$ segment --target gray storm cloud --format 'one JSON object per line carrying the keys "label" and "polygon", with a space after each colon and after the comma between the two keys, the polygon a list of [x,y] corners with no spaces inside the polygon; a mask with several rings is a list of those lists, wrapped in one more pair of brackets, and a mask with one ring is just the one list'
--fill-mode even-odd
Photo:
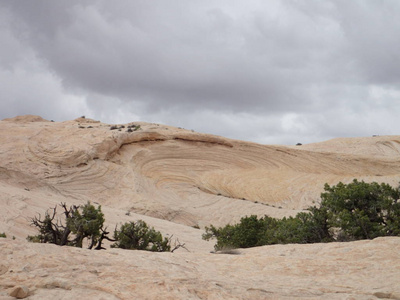
{"label": "gray storm cloud", "polygon": [[5,46],[0,51],[2,68],[0,76],[6,87],[2,92],[1,117],[23,113],[52,114],[59,118],[72,118],[81,112],[109,122],[130,121],[130,118],[166,123],[230,137],[266,143],[288,143],[316,141],[338,136],[381,134],[395,134],[396,113],[400,108],[400,58],[398,52],[400,41],[398,36],[400,3],[396,1],[250,1],[131,1],[127,3],[123,1],[8,1],[2,3],[0,38]]}

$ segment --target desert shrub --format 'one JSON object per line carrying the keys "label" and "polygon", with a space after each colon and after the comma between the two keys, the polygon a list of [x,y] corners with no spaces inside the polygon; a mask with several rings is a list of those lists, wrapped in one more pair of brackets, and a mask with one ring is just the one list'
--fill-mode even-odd
{"label": "desert shrub", "polygon": [[262,240],[262,245],[275,244],[300,243],[307,243],[308,239],[307,238],[307,234],[305,228],[305,224],[302,219],[296,217],[292,217],[286,218],[286,217],[280,220],[276,220],[276,226],[271,230],[267,231]]}
{"label": "desert shrub", "polygon": [[265,245],[295,243],[309,243],[329,241],[331,240],[330,234],[324,236],[321,224],[312,213],[300,213],[295,217],[277,219],[266,216],[259,218],[254,215],[242,218],[238,224],[232,225],[229,224],[223,227],[217,228],[214,226],[206,227],[206,232],[203,236],[203,239],[208,240],[215,238],[217,241],[214,247],[217,251],[227,248],[246,248]]}
{"label": "desert shrub", "polygon": [[86,238],[91,242],[89,248],[92,248],[98,241],[101,236],[101,230],[103,226],[105,220],[104,215],[101,211],[101,205],[97,209],[88,202],[80,209],[73,209],[70,217],[67,217],[66,222],[67,228],[76,236],[70,243],[70,245],[78,247],[82,247],[83,240]]}
{"label": "desert shrub", "polygon": [[59,205],[63,210],[64,220],[57,216],[57,205],[51,210],[46,211],[43,220],[40,215],[31,219],[31,225],[38,229],[39,234],[34,236],[28,236],[27,240],[31,242],[44,243],[50,243],[62,246],[73,246],[82,248],[85,240],[89,249],[106,249],[101,245],[104,239],[114,242],[110,247],[117,248],[144,250],[158,252],[170,251],[172,252],[180,248],[186,249],[185,244],[176,239],[174,248],[171,250],[170,240],[163,237],[161,233],[150,227],[143,221],[131,222],[123,224],[119,229],[116,227],[114,233],[114,239],[108,237],[109,232],[103,226],[105,220],[100,205],[96,208],[89,202],[83,206],[72,206],[68,208],[64,202]]}
{"label": "desert shrub", "polygon": [[0,238],[6,238],[7,236],[4,232],[2,233],[0,233]]}
{"label": "desert shrub", "polygon": [[242,218],[238,224],[232,225],[229,224],[223,227],[217,228],[215,226],[211,225],[205,228],[206,232],[203,235],[203,239],[208,240],[216,238],[217,242],[214,247],[217,251],[222,249],[231,248],[248,248],[263,245],[265,241],[265,235],[269,232],[273,232],[277,225],[278,220],[266,216],[260,219],[256,215],[252,215],[249,217],[247,216]]}
{"label": "desert shrub", "polygon": [[110,247],[117,248],[136,250],[146,250],[156,252],[163,252],[171,250],[170,241],[169,239],[163,237],[161,233],[157,231],[152,227],[149,227],[143,220],[139,220],[136,222],[128,222],[122,225],[119,229],[115,228],[114,235],[115,243]]}
{"label": "desert shrub", "polygon": [[329,226],[337,229],[337,234],[341,240],[348,240],[371,239],[380,236],[396,236],[400,235],[400,195],[398,190],[385,183],[379,184],[375,182],[371,183],[360,182],[354,179],[352,183],[348,184],[339,183],[335,186],[325,185],[325,193],[321,193],[321,207],[327,211]]}
{"label": "desert shrub", "polygon": [[298,213],[295,217],[276,219],[265,216],[259,219],[257,216],[243,217],[238,224],[217,228],[211,224],[206,230],[203,239],[216,239],[215,249],[219,250],[227,247],[236,248],[245,248],[263,245],[295,243],[310,243],[370,239],[380,236],[400,236],[400,213],[399,190],[385,184],[359,182],[355,178],[352,183],[348,184],[339,183],[335,186],[325,185],[325,192],[321,194],[321,202],[319,207],[314,206],[309,208],[307,212]]}
{"label": "desert shrub", "polygon": [[62,221],[60,217],[57,216],[57,206],[54,207],[51,212],[47,211],[45,213],[44,219],[42,220],[40,215],[31,219],[31,225],[36,227],[40,234],[33,236],[28,236],[27,240],[31,242],[50,243],[62,246],[68,245],[69,246],[82,247],[85,238],[88,242],[88,248],[91,249],[97,244],[97,249],[101,249],[101,243],[104,238],[107,238],[107,233],[103,227],[104,219],[104,215],[101,211],[101,206],[95,207],[89,202],[82,207],[78,206],[72,206],[68,208],[65,203],[61,203],[60,207],[64,210],[62,214],[66,220]]}
{"label": "desert shrub", "polygon": [[55,219],[57,206],[53,208],[52,214],[47,211],[45,213],[44,219],[42,220],[40,215],[31,219],[31,225],[37,227],[39,234],[34,236],[28,236],[27,240],[31,242],[44,243],[50,243],[60,245],[66,245],[68,242],[68,236],[70,232],[69,228],[64,227],[60,220]]}
{"label": "desert shrub", "polygon": [[331,227],[328,222],[328,214],[326,208],[322,207],[318,208],[314,206],[309,208],[308,209],[309,213],[303,212],[298,213],[295,218],[301,220],[301,224],[300,229],[304,238],[303,242],[306,243],[329,242],[333,241],[333,239]]}

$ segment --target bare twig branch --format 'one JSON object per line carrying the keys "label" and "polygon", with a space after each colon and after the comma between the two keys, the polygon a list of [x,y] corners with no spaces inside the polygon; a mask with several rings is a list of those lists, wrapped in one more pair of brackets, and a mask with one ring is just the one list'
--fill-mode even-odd
{"label": "bare twig branch", "polygon": [[[181,244],[183,243],[180,243],[179,239],[176,239],[175,241],[175,245],[173,249],[171,250],[171,254],[172,253],[176,250],[180,248],[182,248],[188,251],[189,253],[190,251],[185,247],[185,243]],[[172,239],[172,236],[171,237]]]}

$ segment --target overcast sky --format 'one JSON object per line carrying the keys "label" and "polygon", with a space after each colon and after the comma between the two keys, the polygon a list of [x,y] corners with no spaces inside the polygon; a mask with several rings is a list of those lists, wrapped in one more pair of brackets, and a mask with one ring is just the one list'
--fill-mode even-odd
{"label": "overcast sky", "polygon": [[82,115],[109,123],[124,123],[134,121],[156,122],[232,138],[268,144],[290,144],[317,142],[336,137],[344,137],[400,134],[400,0],[388,0],[295,0],[291,1],[255,0],[199,0],[65,1],[13,1],[0,0],[0,119],[26,114],[33,114],[57,121],[71,120]]}

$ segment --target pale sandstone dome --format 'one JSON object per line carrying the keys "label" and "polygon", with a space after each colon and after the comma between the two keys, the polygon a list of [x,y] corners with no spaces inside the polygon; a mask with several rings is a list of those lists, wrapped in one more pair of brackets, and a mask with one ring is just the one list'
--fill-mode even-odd
{"label": "pale sandstone dome", "polygon": [[[387,298],[400,299],[400,238],[383,238],[362,242],[304,245],[280,245],[240,250],[240,255],[210,254],[214,243],[201,240],[204,227],[212,224],[221,226],[239,221],[242,216],[254,214],[280,217],[292,215],[318,202],[324,183],[350,182],[354,178],[388,183],[396,187],[400,181],[400,136],[379,136],[364,138],[335,139],[327,142],[290,147],[263,145],[194,132],[169,126],[139,122],[124,124],[125,128],[110,131],[110,125],[86,118],[63,122],[51,122],[30,114],[0,121],[0,232],[17,239],[0,239],[0,255],[7,258],[0,261],[0,297],[7,297],[17,285],[29,288],[29,299],[75,299],[82,296],[91,299],[132,299],[135,295],[140,299],[289,299],[297,295],[302,299],[364,299]],[[171,235],[187,245],[189,252],[181,248],[173,253],[153,253],[118,250],[97,251],[26,243],[25,239],[28,234],[36,234],[35,229],[29,226],[30,218],[61,202],[69,204],[83,204],[88,201],[101,205],[109,229],[122,222],[142,219],[166,235]],[[140,125],[140,130],[127,133],[127,125]]]}

